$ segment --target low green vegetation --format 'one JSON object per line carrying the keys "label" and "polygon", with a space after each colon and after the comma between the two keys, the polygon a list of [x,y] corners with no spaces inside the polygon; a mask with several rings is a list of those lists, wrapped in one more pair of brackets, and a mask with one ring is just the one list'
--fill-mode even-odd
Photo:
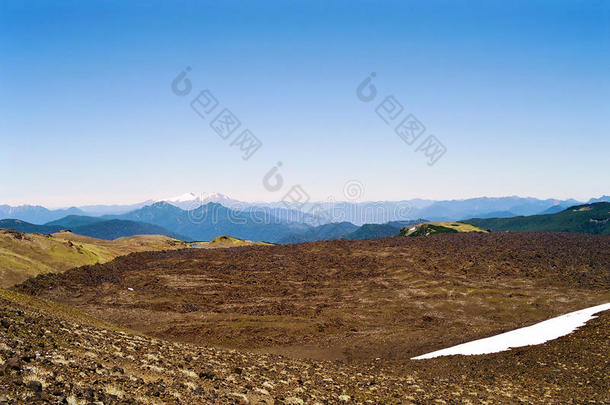
{"label": "low green vegetation", "polygon": [[189,242],[190,247],[205,248],[216,248],[233,247],[251,245],[272,245],[271,243],[263,242],[254,242],[247,240],[237,238],[226,235],[221,235],[217,237],[210,241],[196,242]]}
{"label": "low green vegetation", "polygon": [[510,217],[512,218],[474,218],[462,222],[493,231],[545,231],[568,232],[596,234],[610,234],[610,203],[606,202],[597,203],[574,206],[554,214]]}
{"label": "low green vegetation", "polygon": [[22,233],[14,230],[6,229],[0,229],[0,287],[9,287],[39,274],[60,272],[75,267],[107,262],[118,256],[138,251],[153,250],[166,250],[187,247],[185,243],[165,236],[157,235],[145,235],[120,238],[113,241],[108,241],[75,234],[64,231],[50,235]]}
{"label": "low green vegetation", "polygon": [[411,226],[406,226],[402,228],[397,236],[410,236],[414,237],[421,236],[427,236],[432,234],[447,233],[476,232],[487,232],[487,231],[478,227],[468,224],[460,222],[425,222],[423,223]]}

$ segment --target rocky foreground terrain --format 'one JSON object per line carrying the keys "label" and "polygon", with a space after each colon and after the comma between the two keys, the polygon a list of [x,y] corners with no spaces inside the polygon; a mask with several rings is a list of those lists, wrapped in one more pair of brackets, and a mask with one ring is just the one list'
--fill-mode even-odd
{"label": "rocky foreground terrain", "polygon": [[489,355],[448,357],[410,361],[410,357],[530,324],[557,315],[610,301],[610,236],[531,233],[525,234],[486,234],[447,234],[418,238],[322,242],[288,246],[250,246],[225,249],[193,249],[129,254],[105,264],[76,268],[61,274],[41,275],[9,290],[0,290],[0,403],[141,404],[183,403],[196,404],[317,404],[356,403],[382,404],[427,403],[610,403],[610,311],[603,313],[572,334],[543,344]]}
{"label": "rocky foreground terrain", "polygon": [[419,238],[390,238],[373,240],[319,242],[285,246],[256,246],[209,250],[193,249],[131,254],[104,264],[73,269],[61,274],[41,275],[14,288],[18,291],[70,306],[109,322],[159,338],[196,344],[322,360],[369,361],[376,358],[407,360],[414,356],[532,324],[548,318],[610,301],[610,236],[542,233],[487,233],[437,234]]}
{"label": "rocky foreground terrain", "polygon": [[458,356],[420,361],[390,362],[382,360],[358,364],[325,361],[295,360],[273,355],[260,355],[171,342],[135,334],[101,322],[72,309],[0,289],[0,403],[20,404],[33,403],[104,404],[112,403],[141,404],[181,403],[200,404],[255,404],[414,403],[608,403],[610,399],[608,354],[610,350],[610,311],[602,314],[575,333],[544,344],[490,355],[476,356]]}

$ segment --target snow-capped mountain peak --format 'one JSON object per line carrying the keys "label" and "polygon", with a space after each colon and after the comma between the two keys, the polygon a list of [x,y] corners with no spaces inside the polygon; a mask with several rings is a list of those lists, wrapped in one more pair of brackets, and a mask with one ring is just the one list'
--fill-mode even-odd
{"label": "snow-capped mountain peak", "polygon": [[219,203],[226,206],[231,206],[240,203],[221,193],[213,192],[209,192],[197,193],[189,192],[184,194],[169,198],[158,200],[160,201],[164,201],[184,209],[191,209],[196,206],[202,205],[210,202]]}
{"label": "snow-capped mountain peak", "polygon": [[188,202],[198,199],[197,195],[191,192],[190,193],[186,193],[181,195],[166,199],[165,199],[161,201],[172,202]]}

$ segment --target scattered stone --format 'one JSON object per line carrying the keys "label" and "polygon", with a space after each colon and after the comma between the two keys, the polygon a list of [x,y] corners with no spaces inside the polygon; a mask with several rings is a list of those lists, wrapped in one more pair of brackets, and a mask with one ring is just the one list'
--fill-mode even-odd
{"label": "scattered stone", "polygon": [[201,372],[198,374],[199,378],[206,379],[214,379],[215,375],[213,372],[207,371],[203,371],[205,372]]}
{"label": "scattered stone", "polygon": [[13,370],[20,370],[21,368],[21,362],[19,358],[15,357],[11,357],[6,361],[5,366],[6,367]]}
{"label": "scattered stone", "polygon": [[[52,403],[57,404],[171,403],[190,404],[283,404],[287,405],[353,403],[441,403],[441,398],[448,403],[511,403],[515,402],[532,403],[607,403],[607,393],[595,387],[604,387],[610,313],[603,314],[572,334],[547,344],[494,355],[492,361],[484,357],[447,359],[437,362],[368,362],[298,360],[269,354],[262,355],[245,351],[227,350],[163,340],[107,328],[101,329],[86,321],[58,320],[64,314],[36,308],[25,311],[29,323],[15,316],[15,308],[23,306],[0,296],[0,320],[6,319],[9,324],[8,334],[0,325],[0,400],[0,404]],[[586,357],[575,348],[584,346],[592,353]]]}
{"label": "scattered stone", "polygon": [[233,392],[231,395],[239,399],[239,402],[242,404],[249,404],[250,402],[248,398],[245,394]]}
{"label": "scattered stone", "polygon": [[22,355],[21,360],[22,360],[27,363],[28,363],[35,359],[36,357],[35,353],[24,353],[26,354]]}
{"label": "scattered stone", "polygon": [[42,392],[43,388],[42,383],[38,381],[34,380],[32,380],[27,383],[27,387],[33,391],[37,393]]}

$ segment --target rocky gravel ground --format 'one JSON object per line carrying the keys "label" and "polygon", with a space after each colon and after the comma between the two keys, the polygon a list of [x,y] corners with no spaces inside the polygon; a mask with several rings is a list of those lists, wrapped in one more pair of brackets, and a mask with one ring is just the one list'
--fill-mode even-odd
{"label": "rocky gravel ground", "polygon": [[458,356],[421,361],[394,362],[383,360],[357,364],[338,362],[288,359],[280,356],[248,353],[172,342],[140,335],[94,320],[71,309],[0,289],[0,403],[134,404],[189,403],[193,404],[418,403],[610,403],[609,362],[610,313],[604,313],[573,334],[542,345],[486,356]]}
{"label": "rocky gravel ground", "polygon": [[64,304],[112,323],[157,338],[193,344],[321,360],[341,360],[361,363],[381,359],[407,360],[414,356],[532,324],[548,318],[610,301],[610,235],[586,235],[554,233],[459,233],[416,238],[392,238],[358,241],[328,241],[285,246],[255,246],[226,249],[193,249],[129,254],[105,264],[76,268],[60,274],[41,275],[16,286],[14,290]]}

